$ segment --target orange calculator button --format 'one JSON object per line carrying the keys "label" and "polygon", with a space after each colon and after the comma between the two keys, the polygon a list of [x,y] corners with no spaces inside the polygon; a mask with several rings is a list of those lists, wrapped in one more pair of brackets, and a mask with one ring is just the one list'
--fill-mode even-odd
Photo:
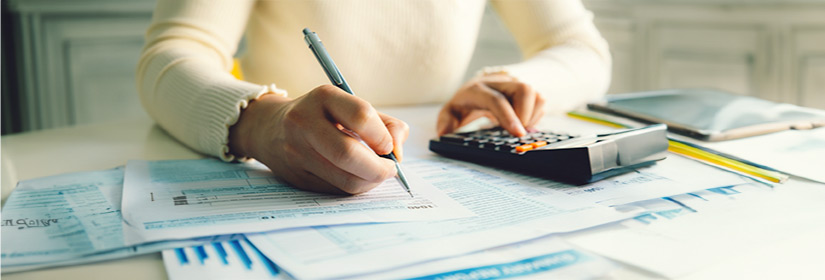
{"label": "orange calculator button", "polygon": [[547,142],[545,141],[537,141],[539,142],[535,142],[530,144],[533,148],[537,148],[547,145]]}
{"label": "orange calculator button", "polygon": [[519,153],[528,151],[533,149],[533,146],[530,144],[527,144],[523,145],[516,147],[516,152],[520,152]]}

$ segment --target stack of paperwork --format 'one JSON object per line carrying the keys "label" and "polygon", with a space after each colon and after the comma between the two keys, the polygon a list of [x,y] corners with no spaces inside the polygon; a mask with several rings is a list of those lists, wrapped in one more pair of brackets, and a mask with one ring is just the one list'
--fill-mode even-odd
{"label": "stack of paperwork", "polygon": [[[213,159],[166,161],[130,161],[125,167],[108,170],[67,174],[20,182],[3,207],[2,248],[2,266],[4,273],[113,259],[166,250],[187,257],[188,263],[168,264],[170,275],[191,275],[197,257],[206,252],[220,253],[217,244],[230,256],[228,249],[239,243],[247,252],[252,248],[285,272],[277,275],[300,278],[365,277],[423,277],[429,275],[478,273],[564,275],[573,271],[606,271],[613,267],[610,262],[548,236],[626,220],[645,213],[644,207],[614,207],[619,205],[714,187],[747,184],[748,179],[676,157],[665,160],[656,165],[586,186],[572,186],[437,157],[417,157],[404,161],[416,196],[411,199],[393,178],[372,191],[357,196],[338,196],[305,192],[291,188],[254,161],[241,164],[221,162]],[[714,176],[687,176],[694,172],[712,172]],[[478,266],[467,266],[466,260],[479,260]],[[525,247],[532,242],[546,245]],[[186,247],[196,250],[171,250]]]}
{"label": "stack of paperwork", "polygon": [[123,168],[110,169],[112,170],[74,173],[21,181],[7,200],[2,210],[2,272],[11,272],[121,258],[172,248],[228,239],[232,237],[221,236],[174,240],[146,243],[139,246],[129,246],[124,241],[123,220],[121,216],[121,194],[123,187]]}
{"label": "stack of paperwork", "polygon": [[[744,257],[766,245],[786,239],[793,239],[814,232],[825,232],[825,205],[821,200],[825,195],[825,191],[820,184],[797,184],[789,188],[771,188],[754,184],[718,188],[669,197],[644,203],[649,213],[630,220],[608,226],[611,230],[589,231],[564,236],[565,240],[589,251],[632,266],[642,268],[662,278],[682,278],[720,261]],[[790,278],[809,278],[813,276],[792,277],[796,271],[786,271],[783,275]],[[805,256],[784,256],[793,259],[805,258]],[[774,278],[763,275],[757,278]],[[668,222],[674,218],[679,222]],[[818,244],[806,244],[813,247]]]}

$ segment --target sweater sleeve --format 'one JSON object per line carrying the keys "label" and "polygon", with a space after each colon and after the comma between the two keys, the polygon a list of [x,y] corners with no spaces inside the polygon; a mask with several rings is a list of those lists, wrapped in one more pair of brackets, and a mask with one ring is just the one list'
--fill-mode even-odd
{"label": "sweater sleeve", "polygon": [[483,72],[505,72],[530,85],[546,97],[547,110],[551,113],[564,113],[588,101],[602,96],[609,86],[611,71],[611,59],[607,43],[601,36],[592,21],[592,13],[586,10],[580,0],[492,0],[493,6],[515,38],[526,60],[516,64],[483,68]]}
{"label": "sweater sleeve", "polygon": [[136,81],[142,104],[149,115],[170,134],[188,146],[202,153],[218,157],[227,161],[235,159],[229,152],[228,143],[229,127],[237,122],[241,110],[252,100],[269,91],[268,87],[237,80],[230,73],[234,54],[243,32],[254,2],[250,0],[215,1],[199,0],[159,0],[150,26],[145,36],[146,41],[138,65]]}

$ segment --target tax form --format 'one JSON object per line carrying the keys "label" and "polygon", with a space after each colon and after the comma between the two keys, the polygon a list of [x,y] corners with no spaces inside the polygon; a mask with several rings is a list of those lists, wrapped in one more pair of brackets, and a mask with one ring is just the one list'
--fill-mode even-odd
{"label": "tax form", "polygon": [[576,248],[557,237],[550,236],[509,245],[497,247],[466,255],[445,259],[441,259],[392,270],[356,277],[360,279],[413,279],[417,280],[432,279],[499,279],[514,278],[537,279],[602,279],[617,267],[614,263],[600,256]]}
{"label": "tax form", "polygon": [[2,266],[54,261],[66,259],[68,255],[75,256],[100,250],[105,250],[123,247],[121,226],[120,199],[124,170],[117,168],[111,170],[83,173],[78,173],[21,181],[10,196],[3,208],[2,239]]}
{"label": "tax form", "polygon": [[752,179],[670,153],[667,158],[651,166],[638,168],[634,171],[582,186],[573,186],[535,177],[517,174],[511,172],[495,171],[500,175],[529,184],[536,184],[555,189],[589,202],[609,206],[620,205],[645,200],[687,193],[695,191],[718,187],[739,185],[754,183]]}
{"label": "tax form", "polygon": [[494,247],[532,239],[553,233],[571,231],[633,217],[635,213],[622,213],[605,206],[587,202],[549,188],[533,185],[527,185],[492,174],[490,169],[442,158],[421,158],[416,160],[408,158],[405,162],[405,167],[444,192],[478,215],[473,217],[443,221],[337,226],[321,226],[268,233],[246,234],[249,240],[273,261],[296,278],[307,279],[354,277],[369,273],[393,269],[431,260],[461,255]]}
{"label": "tax form", "polygon": [[[802,261],[797,271],[779,269],[783,278],[822,279],[821,265],[825,256],[820,248],[825,248],[825,241],[822,237],[825,230],[825,206],[822,202],[825,192],[822,185],[798,180],[792,180],[774,188],[757,188],[746,185],[729,188],[720,188],[671,197],[672,201],[694,213],[639,223],[636,219],[609,225],[610,230],[580,232],[563,238],[567,241],[589,251],[629,265],[647,270],[665,279],[682,278],[707,268],[736,264],[738,259],[767,258],[756,262],[778,268],[787,267],[788,262]],[[781,255],[760,255],[759,251],[793,239],[801,240],[803,245]],[[731,270],[738,276],[721,277],[721,279],[736,278],[743,274],[754,275],[748,270]],[[690,277],[696,279],[720,278],[717,274],[711,277],[705,276]]]}
{"label": "tax form", "polygon": [[245,232],[257,232],[319,225],[453,219],[474,215],[439,189],[413,175],[409,179],[416,197],[412,198],[393,177],[367,193],[351,196],[321,194],[295,189],[273,176],[267,167],[255,161],[243,163],[228,163],[213,159],[196,160],[149,161],[135,160],[127,162],[123,197],[124,237],[127,244],[138,244],[146,242]]}
{"label": "tax form", "polygon": [[123,240],[121,212],[121,196],[123,177],[123,167],[109,170],[72,173],[22,181],[17,186],[4,205],[2,213],[2,272],[11,272],[121,258],[175,247],[197,245],[216,240],[222,239],[222,237],[152,243],[139,246],[126,246]]}

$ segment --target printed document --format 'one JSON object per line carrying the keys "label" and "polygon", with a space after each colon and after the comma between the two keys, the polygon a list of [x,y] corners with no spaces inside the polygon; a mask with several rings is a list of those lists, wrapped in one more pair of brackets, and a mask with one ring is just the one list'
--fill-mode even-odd
{"label": "printed document", "polygon": [[[672,197],[671,201],[692,212],[673,219],[666,214],[642,220],[631,220],[609,226],[611,230],[579,232],[563,238],[567,241],[596,254],[654,272],[664,278],[680,278],[712,265],[724,265],[737,258],[744,258],[761,248],[769,247],[781,241],[802,237],[812,233],[825,232],[825,204],[821,203],[825,195],[825,190],[818,184],[791,181],[773,189],[761,190],[751,187],[747,193],[743,187],[721,188]],[[822,248],[825,242],[819,234],[818,238],[809,238],[809,248]],[[800,258],[810,251],[802,251],[796,256],[775,256],[774,260],[782,258]],[[821,275],[821,268],[809,268],[808,272],[815,271]]]}
{"label": "printed document", "polygon": [[602,278],[617,267],[614,263],[602,257],[576,248],[556,237],[551,236],[494,248],[466,255],[427,262],[406,267],[357,277],[357,279],[484,279],[501,279],[522,277],[532,279],[597,279]]}
{"label": "printed document", "polygon": [[265,231],[320,225],[387,222],[422,220],[440,220],[472,216],[472,213],[429,183],[418,178],[413,174],[408,174],[414,198],[405,191],[394,177],[369,192],[353,196],[329,195],[298,190],[276,178],[264,165],[254,161],[243,163],[228,163],[213,159],[196,160],[149,161],[137,160],[127,162],[124,184],[123,199],[124,235],[126,243],[130,245],[170,239],[182,239],[202,236]]}
{"label": "printed document", "polygon": [[169,248],[202,244],[217,239],[211,238],[170,242],[159,242],[138,246],[127,247],[123,240],[121,212],[121,196],[123,177],[123,168],[100,171],[72,173],[22,181],[17,186],[4,205],[2,213],[2,272],[10,272],[120,258],[158,251]]}
{"label": "printed document", "polygon": [[[638,168],[634,171],[582,186],[573,186],[540,178],[500,171],[501,176],[523,181],[527,184],[536,184],[561,191],[592,203],[597,203],[607,206],[621,205],[633,202],[687,193],[693,191],[702,190],[711,188],[752,183],[753,181],[745,177],[701,163],[670,153],[666,159],[662,160],[651,166]],[[695,174],[702,174],[700,177]]]}
{"label": "printed document", "polygon": [[636,213],[622,213],[607,207],[584,201],[552,189],[536,185],[527,185],[495,175],[489,169],[442,158],[425,159],[407,159],[405,165],[408,169],[473,211],[477,216],[468,218],[440,221],[340,226],[322,226],[269,233],[247,234],[247,238],[274,262],[297,278],[311,279],[354,276],[392,269],[441,258],[451,257],[532,239],[553,233],[571,231],[633,217]]}

